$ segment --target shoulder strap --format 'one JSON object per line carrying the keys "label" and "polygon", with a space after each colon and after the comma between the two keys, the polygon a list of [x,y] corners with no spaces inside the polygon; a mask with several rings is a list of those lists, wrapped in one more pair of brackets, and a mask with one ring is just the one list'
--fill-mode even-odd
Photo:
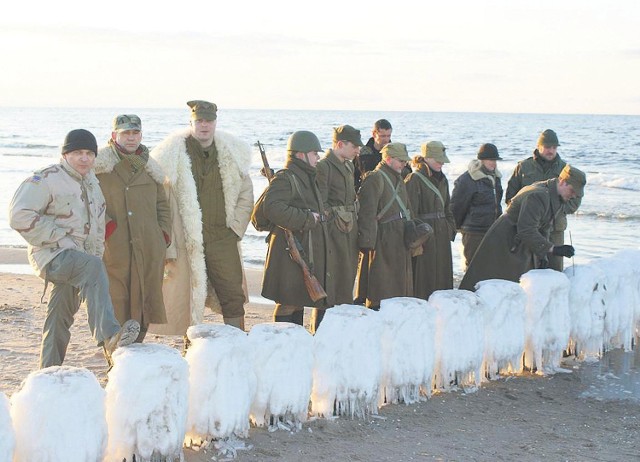
{"label": "shoulder strap", "polygon": [[400,180],[395,187],[387,174],[383,170],[379,170],[383,177],[389,185],[393,191],[393,195],[389,202],[383,208],[377,216],[378,220],[382,218],[392,205],[395,200],[397,202],[405,217],[410,218],[410,214],[407,208],[402,200],[398,194],[398,192],[400,185]]}
{"label": "shoulder strap", "polygon": [[440,200],[443,207],[444,208],[445,207],[445,203],[443,198],[438,188],[421,173],[419,172],[415,172],[418,176],[428,188],[434,192]]}

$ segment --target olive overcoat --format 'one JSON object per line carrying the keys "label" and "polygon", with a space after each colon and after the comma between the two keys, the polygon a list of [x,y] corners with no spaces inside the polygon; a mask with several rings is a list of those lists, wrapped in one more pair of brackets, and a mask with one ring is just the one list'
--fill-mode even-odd
{"label": "olive overcoat", "polygon": [[529,270],[548,266],[548,253],[554,244],[548,239],[554,222],[562,212],[562,202],[557,189],[557,178],[547,181],[535,183],[522,189],[512,200],[507,210],[489,229],[473,258],[459,288],[473,291],[477,282],[489,279],[501,279],[519,282],[521,276]]}
{"label": "olive overcoat", "polygon": [[[423,254],[413,258],[413,274],[414,296],[426,300],[435,290],[453,289],[453,275],[451,241],[455,238],[456,229],[454,219],[450,207],[450,196],[447,178],[441,174],[439,179],[425,164],[420,164],[419,168],[406,178],[407,189],[412,207],[412,218],[417,219],[429,224],[433,230],[433,235],[423,246]],[[429,182],[439,191],[440,196],[433,191],[425,182]]]}
{"label": "olive overcoat", "polygon": [[143,327],[151,323],[166,323],[166,317],[162,291],[163,276],[166,247],[171,235],[171,216],[163,185],[164,174],[160,166],[152,159],[148,159],[145,168],[136,171],[128,161],[120,158],[111,143],[98,150],[95,167],[95,172],[106,201],[106,224],[108,230],[115,228],[106,239],[103,258],[109,278],[109,289],[116,318],[121,324],[130,319],[138,320]]}
{"label": "olive overcoat", "polygon": [[[410,208],[406,187],[400,174],[381,161],[374,170],[365,175],[358,194],[360,208],[358,216],[358,246],[363,251],[367,251],[369,256],[368,265],[358,267],[359,272],[368,271],[368,290],[366,303],[368,307],[378,307],[382,299],[413,295],[411,268],[411,255],[404,242],[404,232],[406,217],[400,215],[401,208],[397,201],[393,200],[394,190],[384,177],[385,173],[391,181],[405,207]],[[386,204],[391,204],[385,212]]]}

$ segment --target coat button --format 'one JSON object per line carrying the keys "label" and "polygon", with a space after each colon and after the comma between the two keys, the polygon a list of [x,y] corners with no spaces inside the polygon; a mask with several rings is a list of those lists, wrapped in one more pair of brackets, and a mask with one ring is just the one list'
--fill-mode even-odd
{"label": "coat button", "polygon": [[128,211],[127,213],[130,217],[131,215],[132,217],[133,213],[132,211]]}

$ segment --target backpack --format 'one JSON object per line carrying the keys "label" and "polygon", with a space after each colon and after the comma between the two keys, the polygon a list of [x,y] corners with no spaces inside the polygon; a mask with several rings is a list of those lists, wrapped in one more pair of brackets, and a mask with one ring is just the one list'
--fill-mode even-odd
{"label": "backpack", "polygon": [[[264,231],[268,232],[272,232],[276,225],[269,220],[265,215],[264,210],[264,202],[268,189],[269,191],[270,183],[258,198],[254,206],[251,216],[251,222],[255,229],[260,232]],[[272,179],[279,175],[283,175],[288,179],[291,184],[295,194],[301,197],[303,197],[297,180],[294,174],[285,169],[276,172]]]}

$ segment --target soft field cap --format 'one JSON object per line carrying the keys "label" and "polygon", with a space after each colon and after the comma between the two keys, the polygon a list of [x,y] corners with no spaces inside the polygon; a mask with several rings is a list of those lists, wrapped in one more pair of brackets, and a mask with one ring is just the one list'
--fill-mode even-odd
{"label": "soft field cap", "polygon": [[398,160],[407,162],[411,161],[407,151],[406,145],[401,143],[389,143],[383,147],[380,152],[383,158],[387,157],[394,158],[398,159]]}
{"label": "soft field cap", "polygon": [[433,140],[422,144],[421,147],[421,151],[422,155],[426,158],[431,158],[438,162],[445,163],[449,163],[450,161],[445,153],[446,149],[442,142]]}
{"label": "soft field cap", "polygon": [[565,181],[572,186],[574,190],[579,197],[583,197],[584,193],[584,188],[586,184],[586,174],[580,170],[567,164],[560,173],[559,178]]}
{"label": "soft field cap", "polygon": [[113,131],[117,132],[122,131],[134,130],[141,131],[141,122],[140,118],[136,115],[130,114],[122,114],[115,117],[113,121]]}
{"label": "soft field cap", "polygon": [[197,120],[202,119],[212,121],[217,119],[217,108],[216,104],[212,103],[202,100],[195,100],[187,102],[187,104],[191,109],[191,120]]}
{"label": "soft field cap", "polygon": [[342,141],[347,141],[352,143],[356,146],[363,147],[364,145],[361,139],[360,131],[349,125],[342,125],[334,129],[333,136],[333,142]]}

